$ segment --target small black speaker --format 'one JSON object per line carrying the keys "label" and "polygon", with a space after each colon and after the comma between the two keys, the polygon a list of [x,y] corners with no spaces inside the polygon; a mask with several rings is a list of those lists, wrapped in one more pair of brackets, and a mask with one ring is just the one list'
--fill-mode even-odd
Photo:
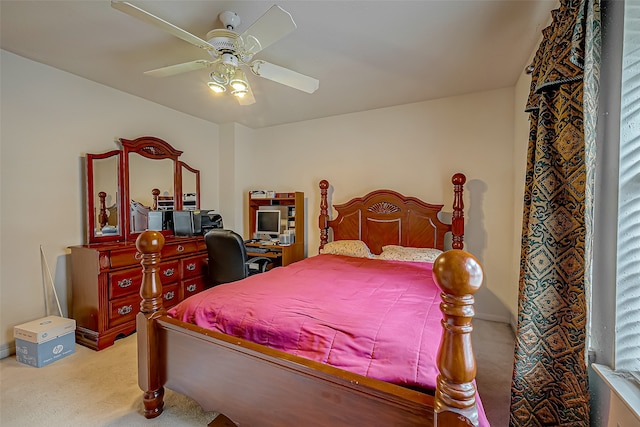
{"label": "small black speaker", "polygon": [[194,211],[173,211],[173,231],[175,236],[179,236],[183,237],[188,236],[192,236],[195,234],[194,217]]}
{"label": "small black speaker", "polygon": [[161,231],[162,230],[172,230],[173,228],[172,220],[173,216],[173,211],[150,211],[148,214],[148,229],[151,230]]}

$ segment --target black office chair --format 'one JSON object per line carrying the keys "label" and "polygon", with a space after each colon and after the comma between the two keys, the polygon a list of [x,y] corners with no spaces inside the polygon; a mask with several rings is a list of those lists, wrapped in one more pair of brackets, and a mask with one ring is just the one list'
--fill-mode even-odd
{"label": "black office chair", "polygon": [[221,229],[213,229],[205,234],[205,241],[208,253],[208,274],[212,285],[217,285],[231,282],[243,279],[252,274],[260,273],[266,271],[268,264],[272,262],[268,257],[256,257],[248,258],[245,246],[244,241],[240,235],[231,230]]}

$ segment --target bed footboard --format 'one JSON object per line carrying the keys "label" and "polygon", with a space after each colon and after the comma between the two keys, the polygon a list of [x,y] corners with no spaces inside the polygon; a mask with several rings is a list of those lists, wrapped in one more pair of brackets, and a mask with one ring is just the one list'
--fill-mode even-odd
{"label": "bed footboard", "polygon": [[434,278],[442,291],[443,333],[438,358],[439,376],[434,396],[358,375],[169,318],[162,305],[162,289],[158,266],[164,238],[158,231],[144,231],[135,242],[142,258],[141,310],[137,317],[139,386],[143,391],[145,417],[154,418],[162,413],[165,386],[196,399],[206,411],[218,411],[243,426],[325,426],[329,425],[414,426],[478,426],[478,416],[474,381],[476,369],[471,343],[471,319],[473,315],[473,295],[480,287],[482,280],[482,267],[473,256],[461,250],[447,251],[436,260],[433,269]]}

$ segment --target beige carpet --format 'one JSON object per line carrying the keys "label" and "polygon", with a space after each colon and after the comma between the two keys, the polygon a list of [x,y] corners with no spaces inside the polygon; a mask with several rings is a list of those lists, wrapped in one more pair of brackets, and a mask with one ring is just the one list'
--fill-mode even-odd
{"label": "beige carpet", "polygon": [[[214,419],[217,413],[203,411],[195,401],[166,389],[164,414],[153,420],[143,418],[142,393],[137,385],[136,334],[116,341],[115,345],[99,352],[77,345],[75,353],[46,367],[36,368],[18,363],[13,356],[0,360],[0,427],[43,426],[139,426],[143,427],[166,426],[205,426]],[[505,324],[475,320],[474,340],[478,363],[477,385],[489,419],[494,427],[508,426],[509,394],[513,352],[513,335],[509,326]]]}

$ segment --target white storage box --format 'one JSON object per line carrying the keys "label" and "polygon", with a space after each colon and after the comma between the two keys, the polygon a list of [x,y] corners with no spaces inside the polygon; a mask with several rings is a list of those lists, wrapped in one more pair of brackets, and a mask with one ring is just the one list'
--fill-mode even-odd
{"label": "white storage box", "polygon": [[19,325],[14,328],[14,336],[16,339],[16,357],[19,362],[36,367],[42,367],[71,354],[75,353],[75,332],[76,324],[74,319],[69,319],[56,316],[50,316]]}

